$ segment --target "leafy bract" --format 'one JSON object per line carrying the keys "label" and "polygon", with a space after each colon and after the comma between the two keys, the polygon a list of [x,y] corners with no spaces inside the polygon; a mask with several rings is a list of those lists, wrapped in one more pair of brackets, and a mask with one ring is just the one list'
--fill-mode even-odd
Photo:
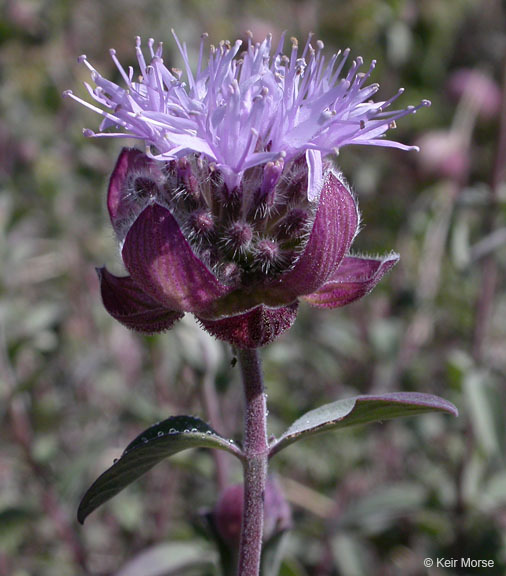
{"label": "leafy bract", "polygon": [[320,433],[356,425],[364,424],[429,412],[442,412],[458,416],[458,411],[453,404],[437,396],[419,393],[398,392],[372,396],[359,396],[334,402],[310,411],[294,422],[285,432],[282,436],[271,444],[270,451],[271,456],[298,440]]}
{"label": "leafy bract", "polygon": [[230,441],[222,437],[203,421],[195,417],[189,416],[174,416],[150,427],[136,437],[127,447],[120,458],[94,482],[83,497],[78,510],[78,520],[82,524],[86,517],[97,508],[144,474],[162,460],[177,453],[190,448],[213,448],[227,451],[242,459],[242,451]]}

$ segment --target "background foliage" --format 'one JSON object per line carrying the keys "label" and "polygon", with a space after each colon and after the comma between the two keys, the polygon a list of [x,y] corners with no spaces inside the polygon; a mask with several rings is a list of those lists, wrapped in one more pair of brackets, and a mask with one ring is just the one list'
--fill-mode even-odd
{"label": "background foliage", "polygon": [[[282,576],[434,575],[423,568],[424,557],[469,557],[495,560],[487,575],[503,574],[506,568],[506,489],[504,408],[506,399],[505,188],[496,184],[506,158],[497,160],[499,112],[491,100],[475,119],[476,106],[499,90],[506,53],[505,9],[500,0],[355,0],[203,1],[3,0],[0,20],[0,576],[211,574],[200,562],[213,554],[199,513],[214,506],[218,493],[214,458],[207,452],[186,452],[163,464],[92,516],[83,529],[74,518],[82,492],[141,429],[172,414],[188,413],[219,420],[215,425],[226,436],[240,440],[242,397],[230,350],[206,337],[189,319],[164,336],[140,339],[112,321],[101,306],[94,266],[106,263],[120,272],[117,250],[105,211],[106,183],[121,143],[84,140],[80,128],[98,126],[93,114],[60,97],[65,88],[79,89],[88,74],[75,60],[83,51],[104,75],[114,74],[107,50],[114,45],[123,62],[134,59],[134,35],[165,40],[165,60],[181,67],[169,29],[173,27],[195,52],[202,30],[215,42],[252,28],[257,38],[286,29],[300,38],[314,30],[330,50],[351,46],[354,55],[379,59],[374,77],[387,98],[401,85],[407,88],[400,105],[430,98],[433,106],[402,123],[397,130],[401,142],[437,136],[420,154],[357,148],[342,150],[340,164],[359,197],[365,225],[356,245],[361,251],[400,251],[401,263],[372,295],[346,309],[322,313],[303,306],[294,329],[263,352],[269,396],[271,432],[277,434],[307,409],[346,396],[403,389],[440,394],[460,407],[460,419],[433,415],[325,436],[294,445],[272,464],[293,507],[296,526],[287,541]],[[458,68],[482,70],[493,84],[459,100],[452,99],[449,84]],[[224,455],[229,481],[239,481],[240,469],[231,457]],[[212,415],[215,389],[221,415]]]}

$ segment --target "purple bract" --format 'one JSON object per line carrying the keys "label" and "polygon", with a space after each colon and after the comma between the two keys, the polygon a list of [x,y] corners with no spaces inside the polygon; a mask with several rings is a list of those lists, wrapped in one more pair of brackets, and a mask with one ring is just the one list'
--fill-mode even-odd
{"label": "purple bract", "polygon": [[130,276],[122,278],[114,276],[104,268],[99,273],[104,304],[110,314],[129,328],[148,333],[166,330],[187,311],[193,313],[210,333],[239,347],[253,348],[270,342],[294,323],[299,297],[318,307],[334,308],[345,305],[365,295],[399,259],[395,254],[380,258],[366,258],[347,255],[359,226],[359,215],[355,199],[338,174],[329,167],[324,174],[324,181],[318,202],[309,202],[306,193],[307,172],[304,160],[295,161],[274,184],[264,187],[266,167],[256,167],[246,171],[239,189],[231,193],[217,171],[196,155],[172,162],[157,162],[136,149],[123,149],[109,184],[108,206],[112,224],[121,246],[122,258]]}
{"label": "purple bract", "polygon": [[[108,209],[129,277],[116,277],[105,269],[99,271],[103,301],[110,314],[129,328],[148,333],[166,330],[187,311],[194,314],[208,332],[241,348],[254,348],[270,342],[294,323],[300,298],[321,309],[341,307],[367,294],[399,259],[395,254],[374,258],[349,255],[350,248],[360,226],[357,202],[342,177],[325,157],[347,144],[368,144],[413,149],[383,137],[394,121],[429,103],[397,111],[386,110],[401,92],[389,100],[374,103],[369,100],[379,87],[365,84],[374,67],[374,61],[366,74],[357,73],[363,61],[355,60],[344,77],[340,76],[349,53],[335,54],[325,63],[321,41],[313,48],[310,37],[300,56],[294,38],[290,56],[282,55],[283,37],[273,57],[270,37],[255,45],[249,38],[245,52],[240,53],[241,41],[212,46],[207,67],[203,68],[203,39],[196,75],[191,72],[186,46],[178,43],[186,68],[186,82],[181,71],[167,69],[163,63],[161,44],[155,51],[152,39],[148,44],[152,59],[147,64],[137,40],[137,54],[141,75],[135,82],[133,70],[125,71],[111,50],[112,57],[125,81],[125,89],[104,78],[82,57],[92,74],[95,88],[86,85],[91,96],[103,107],[95,107],[69,92],[65,93],[105,117],[98,134],[85,130],[88,136],[136,137],[144,141],[147,153],[125,147],[120,155],[109,184]],[[104,131],[110,127],[120,128],[121,133]]]}

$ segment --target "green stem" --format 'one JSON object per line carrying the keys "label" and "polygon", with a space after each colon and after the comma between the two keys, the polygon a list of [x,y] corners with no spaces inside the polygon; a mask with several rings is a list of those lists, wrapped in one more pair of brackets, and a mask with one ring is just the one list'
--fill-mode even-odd
{"label": "green stem", "polygon": [[245,457],[244,462],[244,506],[238,568],[238,576],[258,576],[260,571],[264,515],[264,494],[267,475],[268,457],[268,447],[266,423],[267,411],[259,356],[257,349],[246,349],[237,351],[243,380],[245,399],[245,417],[243,447]]}

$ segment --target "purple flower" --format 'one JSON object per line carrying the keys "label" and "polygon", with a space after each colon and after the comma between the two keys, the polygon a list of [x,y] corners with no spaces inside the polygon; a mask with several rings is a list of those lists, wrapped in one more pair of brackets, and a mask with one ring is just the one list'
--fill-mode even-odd
{"label": "purple flower", "polygon": [[[155,50],[153,38],[148,41],[150,60],[148,65],[141,49],[141,39],[137,37],[136,48],[140,77],[135,82],[133,69],[124,70],[112,49],[111,55],[127,87],[123,88],[99,75],[84,55],[79,58],[89,69],[95,88],[86,83],[87,90],[100,107],[88,103],[67,90],[66,94],[104,117],[98,134],[85,129],[86,136],[133,137],[144,141],[151,157],[160,160],[172,160],[194,153],[200,154],[216,165],[230,190],[237,186],[248,168],[282,160],[286,163],[305,155],[308,167],[308,194],[310,199],[316,198],[322,182],[322,158],[349,144],[361,144],[400,148],[405,150],[416,149],[384,138],[386,131],[395,126],[395,121],[430,103],[424,100],[418,107],[389,111],[390,105],[403,92],[402,88],[390,100],[374,102],[369,99],[379,90],[378,84],[365,85],[375,66],[374,60],[366,73],[358,73],[364,61],[358,57],[341,77],[350,50],[334,54],[326,63],[321,40],[312,47],[310,34],[301,55],[296,38],[291,39],[292,47],[289,56],[283,54],[284,33],[273,56],[270,35],[261,43],[253,43],[250,36],[245,52],[240,52],[242,42],[238,39],[233,45],[224,40],[216,47],[212,45],[207,67],[203,67],[204,34],[201,41],[200,52],[196,75],[191,69],[186,46],[176,39],[186,70],[186,82],[181,71],[167,68],[162,60],[162,43]],[[105,132],[112,127],[121,129],[119,133]]]}
{"label": "purple flower", "polygon": [[385,111],[395,98],[374,104],[368,100],[378,89],[377,85],[364,86],[375,64],[365,75],[357,73],[362,60],[353,63],[344,79],[339,78],[349,52],[333,56],[326,65],[320,41],[313,50],[309,39],[300,57],[295,39],[290,57],[281,54],[283,39],[272,59],[270,37],[255,46],[249,39],[245,53],[239,54],[240,42],[212,47],[208,67],[202,68],[202,43],[196,76],[192,75],[185,46],[178,44],[186,65],[187,83],[181,81],[182,73],[164,67],[160,46],[155,52],[150,39],[151,62],[147,65],[137,41],[137,55],[142,77],[133,83],[133,71],[125,72],[111,52],[128,88],[124,89],[100,76],[85,59],[97,88],[87,90],[108,112],[69,95],[104,116],[101,131],[117,125],[122,133],[101,132],[92,136],[132,136],[146,141],[147,155],[136,149],[123,149],[110,180],[107,206],[129,277],[116,277],[104,268],[99,271],[103,302],[110,314],[130,329],[148,333],[166,330],[187,311],[194,314],[208,332],[239,347],[254,348],[270,342],[294,323],[300,298],[320,308],[335,308],[353,302],[368,293],[399,258],[394,254],[379,258],[353,256],[348,252],[360,226],[357,203],[342,177],[324,157],[349,143],[410,148],[382,138],[394,120],[418,110]]}
{"label": "purple flower", "polygon": [[256,347],[268,343],[294,323],[299,297],[318,307],[335,308],[349,303],[365,295],[398,260],[395,254],[380,258],[365,258],[347,255],[360,225],[356,201],[338,173],[327,167],[318,202],[310,202],[306,196],[307,168],[303,158],[293,162],[276,178],[269,178],[275,166],[254,167],[246,171],[238,189],[230,191],[219,172],[197,155],[168,162],[155,161],[136,149],[123,149],[109,183],[108,207],[113,227],[120,243],[122,257],[130,277],[116,277],[103,268],[99,273],[104,304],[110,314],[129,328],[148,333],[166,330],[187,311],[193,313],[210,333],[240,347]]}
{"label": "purple flower", "polygon": [[[239,544],[244,506],[244,488],[242,484],[234,484],[226,487],[221,493],[212,513],[213,521],[218,534],[225,544],[236,550]],[[290,507],[275,477],[269,477],[266,483],[264,499],[264,527],[263,538],[266,543],[279,533],[292,529],[292,516]]]}

